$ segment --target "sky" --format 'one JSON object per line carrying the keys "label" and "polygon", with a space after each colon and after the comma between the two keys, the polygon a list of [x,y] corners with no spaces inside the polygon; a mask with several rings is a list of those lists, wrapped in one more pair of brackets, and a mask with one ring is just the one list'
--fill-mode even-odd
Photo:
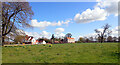
{"label": "sky", "polygon": [[42,37],[51,38],[52,34],[55,34],[56,37],[62,37],[66,35],[64,34],[71,33],[73,38],[75,38],[75,40],[78,40],[79,37],[86,36],[88,37],[89,36],[95,35],[95,31],[93,30],[97,29],[102,30],[101,27],[107,23],[112,26],[110,28],[113,32],[112,36],[114,36],[118,34],[118,15],[119,15],[118,13],[117,0],[114,1],[116,2],[108,2],[108,0],[98,0],[95,2],[30,2],[30,6],[31,6],[34,13],[34,15],[30,23],[33,27],[33,29],[24,29],[25,33],[28,35],[35,37],[36,39],[40,37]]}

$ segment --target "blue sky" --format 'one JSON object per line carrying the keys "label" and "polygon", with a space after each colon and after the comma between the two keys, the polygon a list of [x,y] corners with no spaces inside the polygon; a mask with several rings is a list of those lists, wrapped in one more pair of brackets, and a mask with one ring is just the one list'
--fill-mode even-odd
{"label": "blue sky", "polygon": [[[55,33],[56,28],[62,28],[65,30],[61,32],[61,33],[65,34],[69,32],[72,33],[73,37],[75,38],[79,36],[83,36],[91,33],[94,33],[94,29],[97,29],[102,28],[100,27],[107,23],[111,25],[112,26],[111,29],[114,29],[117,25],[118,27],[118,20],[117,16],[113,15],[115,14],[111,14],[108,16],[106,16],[106,19],[101,21],[102,20],[97,20],[85,23],[76,23],[76,21],[74,19],[76,15],[77,14],[79,13],[80,14],[88,9],[94,10],[94,8],[97,4],[99,2],[30,2],[30,6],[31,6],[34,13],[34,15],[32,19],[35,20],[37,20],[38,23],[41,22],[45,21],[50,22],[67,21],[65,20],[73,19],[66,25],[64,24],[59,26],[55,25],[57,26],[47,26],[43,29],[40,29],[40,27],[35,27],[35,25],[33,29],[27,29],[24,31],[28,32],[28,35],[30,31],[31,33],[36,32],[38,32],[36,33],[41,34],[42,31],[44,31],[48,32],[52,34],[56,34]],[[101,8],[104,9],[106,8]]]}

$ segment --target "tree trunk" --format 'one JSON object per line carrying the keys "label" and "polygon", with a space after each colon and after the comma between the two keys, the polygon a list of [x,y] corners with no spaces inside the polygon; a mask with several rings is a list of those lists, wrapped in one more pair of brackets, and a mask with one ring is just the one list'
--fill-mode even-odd
{"label": "tree trunk", "polygon": [[103,43],[102,39],[101,42],[102,43]]}
{"label": "tree trunk", "polygon": [[4,46],[4,39],[5,39],[3,35],[2,40],[2,46]]}
{"label": "tree trunk", "polygon": [[101,43],[103,43],[103,37],[101,37]]}
{"label": "tree trunk", "polygon": [[54,39],[52,39],[52,44],[54,44]]}

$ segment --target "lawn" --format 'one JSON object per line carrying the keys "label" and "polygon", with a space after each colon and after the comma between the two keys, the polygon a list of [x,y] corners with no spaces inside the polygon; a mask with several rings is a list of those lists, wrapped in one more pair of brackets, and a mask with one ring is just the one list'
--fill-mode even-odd
{"label": "lawn", "polygon": [[13,47],[3,47],[2,50],[2,62],[5,63],[117,63],[118,61],[118,44],[116,43],[101,43],[103,44],[99,43],[73,43],[71,44],[52,44],[52,46],[49,46],[49,44],[43,45],[29,45]]}

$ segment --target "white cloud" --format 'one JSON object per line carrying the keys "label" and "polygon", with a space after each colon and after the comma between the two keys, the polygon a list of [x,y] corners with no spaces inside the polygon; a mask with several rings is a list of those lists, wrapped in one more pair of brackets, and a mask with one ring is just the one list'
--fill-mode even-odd
{"label": "white cloud", "polygon": [[74,20],[75,22],[79,23],[83,23],[97,21],[105,20],[107,17],[108,16],[112,14],[116,16],[118,16],[118,12],[120,12],[119,8],[120,9],[119,7],[118,9],[118,3],[120,0],[96,0],[96,2],[98,2],[94,7],[94,9],[93,10],[88,8],[87,10],[82,12],[81,14],[79,13],[75,15]]}
{"label": "white cloud", "polygon": [[64,28],[56,28],[55,31],[55,37],[64,37],[66,35],[62,32],[64,32]]}
{"label": "white cloud", "polygon": [[63,24],[67,24],[66,25],[70,23],[72,19],[68,20],[64,21],[66,22],[62,21],[61,23]]}
{"label": "white cloud", "polygon": [[50,39],[51,35],[51,33],[50,32],[42,31],[43,32],[39,34],[42,36],[42,37]]}
{"label": "white cloud", "polygon": [[103,9],[98,8],[100,7],[95,7],[93,10],[89,9],[88,9],[80,14],[81,13],[76,14],[74,18],[74,20],[78,23],[84,23],[96,21],[105,20],[107,16],[107,14],[105,10]]}
{"label": "white cloud", "polygon": [[55,32],[59,34],[60,33],[64,32],[64,28],[56,28]]}
{"label": "white cloud", "polygon": [[[32,36],[36,39],[41,38],[42,38],[42,37],[50,39],[52,35],[51,33],[46,31],[42,31],[41,33],[35,32],[24,32],[27,34],[25,35]],[[56,28],[55,31],[55,37],[59,38],[60,37],[64,37],[66,35],[62,32],[64,32],[64,28]]]}
{"label": "white cloud", "polygon": [[[97,0],[98,3],[97,3],[96,7],[100,7],[105,9],[109,15],[112,14],[114,14],[116,17],[118,14],[118,3],[120,0]],[[119,10],[119,12],[120,12],[120,11]]]}
{"label": "white cloud", "polygon": [[63,33],[59,33],[61,34],[55,34],[55,37],[58,38],[62,38],[66,35]]}
{"label": "white cloud", "polygon": [[116,36],[116,37],[120,36],[119,34],[120,30],[120,26],[116,26],[113,30],[112,28],[112,32],[111,36],[114,36],[112,37]]}
{"label": "white cloud", "polygon": [[39,28],[43,29],[48,26],[51,25],[51,22],[45,21],[38,22],[35,18],[34,20],[31,20],[31,25],[34,27],[41,27]]}
{"label": "white cloud", "polygon": [[25,32],[28,36],[32,36],[36,39],[44,37],[49,39],[51,37],[51,33],[46,31],[42,31],[41,33],[35,32]]}
{"label": "white cloud", "polygon": [[89,33],[89,34],[82,36],[85,37],[91,37],[95,38],[97,35],[97,33]]}
{"label": "white cloud", "polygon": [[42,21],[38,22],[35,18],[34,20],[31,20],[31,25],[34,27],[39,27],[40,29],[44,29],[45,27],[52,26],[60,26],[64,24],[66,25],[69,24],[72,19],[64,21],[52,22],[46,21]]}
{"label": "white cloud", "polygon": [[[35,32],[24,32],[27,34],[25,35],[32,36],[36,39],[41,38],[42,38],[42,37],[50,39],[52,35],[51,33],[46,31],[42,31],[41,33]],[[55,31],[55,37],[59,38],[60,37],[61,38],[65,36],[65,34],[61,32],[64,32],[64,29],[62,28],[57,28]]]}

